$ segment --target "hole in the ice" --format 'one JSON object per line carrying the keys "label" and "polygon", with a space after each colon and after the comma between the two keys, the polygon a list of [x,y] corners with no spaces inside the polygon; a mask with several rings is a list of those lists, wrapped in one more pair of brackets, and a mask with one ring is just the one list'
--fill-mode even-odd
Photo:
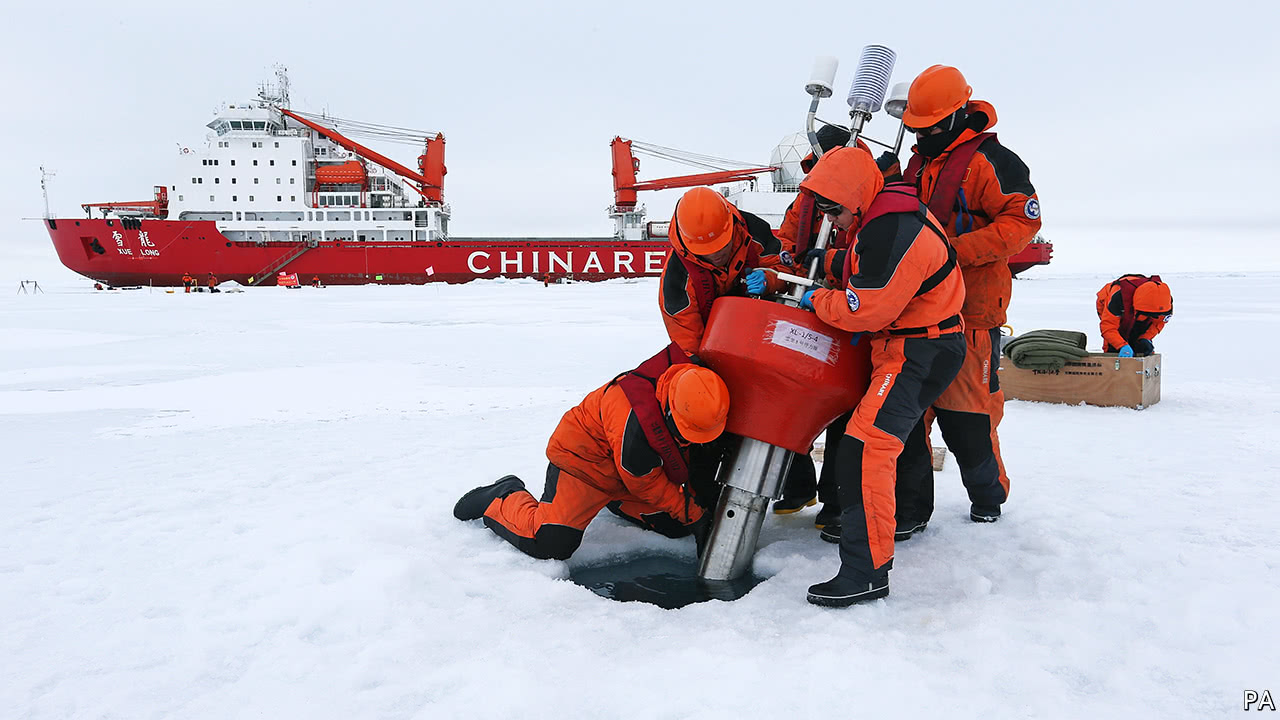
{"label": "hole in the ice", "polygon": [[597,564],[570,568],[570,580],[603,597],[622,602],[644,602],[668,609],[674,609],[709,600],[735,600],[744,596],[757,585],[767,579],[751,572],[736,580],[725,582],[710,582],[697,578],[698,562],[695,557],[680,557],[669,555],[645,555],[628,557],[605,564]]}
{"label": "hole in the ice", "polygon": [[731,509],[730,509],[726,511],[727,518],[731,518],[735,517],[735,511]]}

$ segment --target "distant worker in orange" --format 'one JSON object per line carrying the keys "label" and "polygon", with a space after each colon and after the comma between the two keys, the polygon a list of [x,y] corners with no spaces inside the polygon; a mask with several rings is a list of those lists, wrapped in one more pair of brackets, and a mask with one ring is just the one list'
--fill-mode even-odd
{"label": "distant worker in orange", "polygon": [[182,282],[184,289],[184,293],[190,293],[192,289],[194,278],[188,273],[184,273],[182,278]]}
{"label": "distant worker in orange", "polygon": [[840,230],[856,230],[849,250],[833,256],[827,274],[841,279],[841,289],[811,289],[803,295],[801,307],[812,309],[827,324],[855,333],[868,333],[872,367],[870,387],[853,411],[835,459],[841,506],[840,570],[832,580],[809,587],[807,599],[812,604],[841,607],[886,596],[889,592],[888,575],[894,556],[896,462],[906,440],[926,410],[954,378],[964,361],[965,347],[961,314],[965,292],[954,252],[936,220],[906,183],[885,185],[880,169],[870,155],[855,148],[838,148],[824,155],[801,185]]}
{"label": "distant worker in orange", "polygon": [[686,192],[677,203],[668,234],[674,250],[667,258],[660,280],[659,301],[662,318],[671,339],[691,357],[696,357],[713,301],[720,296],[780,292],[785,284],[776,275],[777,270],[790,271],[789,259],[784,259],[781,244],[766,221],[750,213],[737,209],[715,190],[698,186]]}
{"label": "distant worker in orange", "polygon": [[[1042,226],[1040,204],[1026,164],[988,132],[998,121],[992,104],[971,99],[972,89],[958,69],[936,64],[926,69],[912,82],[902,120],[917,139],[904,176],[941,223],[953,246],[963,274],[966,296],[963,312],[968,355],[956,379],[939,398],[933,407],[945,444],[955,455],[971,503],[970,520],[995,523],[1008,496],[1010,485],[1000,453],[997,429],[1003,416],[1004,395],[999,386],[1000,327],[1006,323],[1013,279],[1006,260],[1026,247]],[[933,473],[926,442],[912,443],[908,452],[919,455],[918,461],[905,464],[914,471],[900,473],[898,484],[899,539],[925,528],[934,508]]]}
{"label": "distant worker in orange", "polygon": [[215,275],[211,271],[207,278],[207,286],[210,293],[220,292],[217,287],[218,281]]}
{"label": "distant worker in orange", "polygon": [[1154,352],[1153,340],[1172,318],[1173,302],[1170,289],[1158,275],[1149,276],[1130,274],[1121,277],[1101,288],[1097,294],[1096,309],[1100,319],[1100,328],[1104,343],[1104,352],[1117,352],[1121,357],[1146,356]]}
{"label": "distant worker in orange", "polygon": [[714,441],[725,428],[729,405],[728,389],[712,370],[693,364],[675,343],[635,369],[623,374],[593,392],[563,416],[547,446],[548,469],[540,502],[531,495],[520,478],[510,475],[464,494],[454,507],[454,516],[462,521],[483,518],[486,526],[526,554],[543,559],[568,559],[579,547],[586,527],[605,506],[634,523],[675,538],[704,531],[704,511],[694,498],[690,475],[691,445]]}
{"label": "distant worker in orange", "polygon": [[320,279],[317,275],[313,275],[312,281],[311,285],[315,288],[321,288],[321,283]]}

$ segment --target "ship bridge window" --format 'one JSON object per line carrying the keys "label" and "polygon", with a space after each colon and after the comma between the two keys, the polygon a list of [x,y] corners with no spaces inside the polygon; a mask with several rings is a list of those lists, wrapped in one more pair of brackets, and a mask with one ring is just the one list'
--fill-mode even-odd
{"label": "ship bridge window", "polygon": [[[264,130],[266,126],[265,121],[254,121],[254,129],[259,130]],[[261,143],[258,144],[261,146]]]}
{"label": "ship bridge window", "polygon": [[238,130],[242,129],[241,122],[239,121],[230,121],[231,129]]}

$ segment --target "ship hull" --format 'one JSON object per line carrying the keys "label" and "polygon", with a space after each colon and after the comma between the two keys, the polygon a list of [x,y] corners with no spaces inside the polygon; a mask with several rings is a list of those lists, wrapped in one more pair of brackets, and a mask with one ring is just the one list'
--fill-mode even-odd
{"label": "ship hull", "polygon": [[1047,241],[1029,243],[1023,250],[1008,259],[1008,263],[1012,275],[1016,276],[1020,273],[1034,266],[1049,264],[1052,258],[1053,244]]}
{"label": "ship hull", "polygon": [[87,278],[115,286],[179,286],[187,273],[202,281],[211,273],[221,282],[231,280],[247,285],[274,285],[278,272],[294,274],[303,285],[317,280],[325,285],[455,283],[497,277],[592,281],[659,275],[671,245],[661,240],[630,242],[613,239],[570,238],[558,239],[480,238],[425,242],[362,242],[320,241],[311,246],[294,243],[233,242],[220,232],[215,222],[117,219],[54,219],[44,221],[62,264]]}

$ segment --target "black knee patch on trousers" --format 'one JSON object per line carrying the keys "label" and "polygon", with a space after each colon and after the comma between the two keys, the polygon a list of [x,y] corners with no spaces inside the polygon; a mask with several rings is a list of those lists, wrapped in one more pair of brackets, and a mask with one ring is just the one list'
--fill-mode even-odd
{"label": "black knee patch on trousers", "polygon": [[935,412],[945,443],[955,456],[965,486],[973,503],[983,505],[1000,505],[1006,500],[1006,494],[999,481],[999,468],[991,441],[991,423],[988,415],[935,408]]}
{"label": "black knee patch on trousers", "polygon": [[540,559],[568,560],[580,545],[583,537],[583,531],[565,525],[546,524],[539,528],[533,538],[522,537],[514,533],[500,523],[486,516],[483,523],[492,531],[528,555]]}
{"label": "black knee patch on trousers", "polygon": [[553,501],[557,490],[560,469],[553,464],[549,463],[546,473],[543,492],[539,502],[544,503],[549,503]]}

